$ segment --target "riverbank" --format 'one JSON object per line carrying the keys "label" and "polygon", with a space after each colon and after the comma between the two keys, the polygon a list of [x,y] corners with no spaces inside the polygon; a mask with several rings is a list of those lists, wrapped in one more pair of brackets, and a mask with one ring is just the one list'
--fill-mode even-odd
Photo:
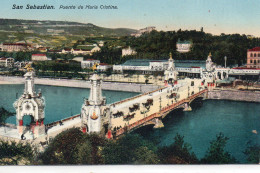
{"label": "riverbank", "polygon": [[[132,92],[137,92],[144,93],[152,91],[157,89],[161,87],[162,86],[147,84],[125,83],[113,82],[112,82],[103,82],[102,85],[102,89],[105,90],[121,91]],[[60,86],[67,87],[86,88],[91,88],[90,81],[77,80],[71,79],[59,79],[39,78],[35,78],[35,84],[44,85]],[[22,84],[24,83],[24,79],[23,77],[5,76],[0,76],[0,84]]]}
{"label": "riverbank", "polygon": [[256,102],[260,102],[260,91],[248,91],[244,90],[226,89],[215,89],[208,92],[208,99],[228,100],[239,101]]}

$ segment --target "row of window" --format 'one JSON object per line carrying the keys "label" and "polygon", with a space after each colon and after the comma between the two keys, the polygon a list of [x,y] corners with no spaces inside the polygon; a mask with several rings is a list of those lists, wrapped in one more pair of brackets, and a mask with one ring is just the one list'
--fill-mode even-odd
{"label": "row of window", "polygon": [[251,63],[257,64],[255,63],[260,63],[260,60],[250,60],[250,64]]}
{"label": "row of window", "polygon": [[[254,54],[252,53],[251,52],[250,57],[257,57],[257,54],[255,52]],[[260,53],[258,53],[258,57],[260,57]]]}

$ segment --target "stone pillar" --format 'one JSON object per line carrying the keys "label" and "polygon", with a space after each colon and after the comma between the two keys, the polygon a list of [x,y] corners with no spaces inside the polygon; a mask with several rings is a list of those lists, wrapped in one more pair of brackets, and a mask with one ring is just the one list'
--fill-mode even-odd
{"label": "stone pillar", "polygon": [[164,125],[161,119],[157,118],[155,120],[155,126],[152,128],[163,128],[164,126]]}
{"label": "stone pillar", "polygon": [[189,102],[185,103],[184,110],[182,111],[192,111],[192,108],[191,108],[189,103],[187,103]]}
{"label": "stone pillar", "polygon": [[[104,99],[102,96],[101,84],[101,80],[100,77],[96,74],[92,74],[94,75],[90,78],[91,86],[90,92],[89,99],[84,101],[84,104],[82,105],[81,114],[82,129],[86,129],[85,131],[88,133],[103,133],[104,117],[105,112],[104,111],[104,107],[106,103],[105,97]],[[107,119],[110,116],[106,116]]]}

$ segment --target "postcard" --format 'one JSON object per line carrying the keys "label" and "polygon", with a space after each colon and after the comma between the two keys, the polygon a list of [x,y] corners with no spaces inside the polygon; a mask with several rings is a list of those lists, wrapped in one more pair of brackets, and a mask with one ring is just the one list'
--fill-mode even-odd
{"label": "postcard", "polygon": [[[229,169],[233,166],[254,165],[259,164],[260,140],[259,136],[260,128],[260,25],[257,21],[259,14],[260,1],[225,0],[163,0],[73,0],[11,0],[1,2],[0,23],[0,165],[28,165],[49,166],[55,170],[60,165],[65,172],[67,166],[84,166],[76,170],[100,166],[112,167],[113,171],[121,169],[135,170],[136,166],[142,166],[140,171],[144,171],[146,166],[150,167],[149,171],[173,169],[184,170],[190,166],[203,169],[213,165]],[[105,169],[100,172],[109,171]]]}

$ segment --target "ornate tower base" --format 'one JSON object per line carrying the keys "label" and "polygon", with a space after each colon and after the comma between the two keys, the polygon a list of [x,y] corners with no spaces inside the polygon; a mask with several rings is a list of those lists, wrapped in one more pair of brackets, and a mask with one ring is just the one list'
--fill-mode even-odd
{"label": "ornate tower base", "polygon": [[92,133],[99,133],[104,135],[107,134],[110,129],[110,114],[109,110],[106,106],[106,100],[102,95],[101,84],[101,80],[97,74],[94,74],[90,79],[91,84],[91,88],[90,92],[89,99],[85,99],[81,110],[82,126],[83,132]]}
{"label": "ornate tower base", "polygon": [[[44,116],[44,112],[45,102],[40,91],[37,95],[34,88],[34,75],[35,75],[30,66],[26,68],[28,72],[24,75],[25,79],[25,86],[24,93],[20,98],[16,100],[14,104],[14,108],[16,109],[16,121],[18,132],[22,139],[28,138],[32,138],[33,139],[45,134]],[[25,127],[24,122],[23,120],[24,116],[30,116],[31,120],[30,124],[26,126]]]}

